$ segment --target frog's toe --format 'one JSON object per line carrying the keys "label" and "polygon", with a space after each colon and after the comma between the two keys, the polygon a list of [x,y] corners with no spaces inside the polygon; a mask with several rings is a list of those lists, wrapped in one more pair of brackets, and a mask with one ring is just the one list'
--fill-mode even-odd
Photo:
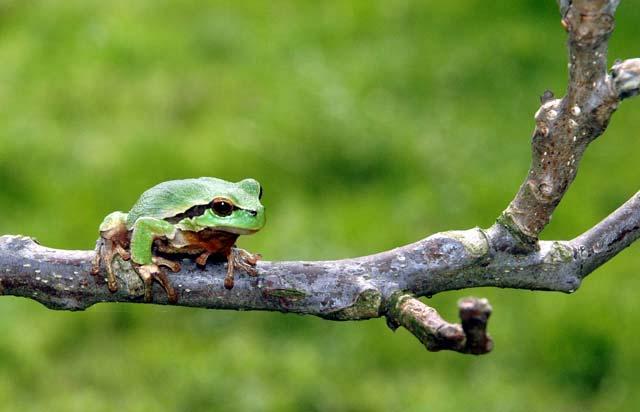
{"label": "frog's toe", "polygon": [[229,290],[233,289],[234,285],[234,279],[233,275],[227,275],[224,280],[224,285],[225,289]]}
{"label": "frog's toe", "polygon": [[159,267],[155,264],[145,264],[147,265],[134,266],[138,274],[143,281],[144,285],[144,299],[147,303],[152,301],[152,292],[153,276],[153,272],[158,271]]}
{"label": "frog's toe", "polygon": [[164,266],[168,268],[173,272],[179,272],[181,269],[181,264],[178,262],[172,261],[172,260],[157,256],[152,257],[152,259],[153,263]]}
{"label": "frog's toe", "polygon": [[172,287],[166,274],[155,262],[151,264],[141,265],[136,270],[143,281],[145,286],[145,302],[151,302],[153,297],[153,280],[157,281],[162,286],[166,293],[169,303],[177,303],[177,295],[174,288]]}
{"label": "frog's toe", "polygon": [[201,266],[202,267],[206,266],[206,263],[208,259],[212,252],[208,251],[205,251],[198,256],[195,261],[196,261],[197,265]]}
{"label": "frog's toe", "polygon": [[96,245],[94,257],[92,260],[91,272],[90,270],[91,275],[96,276],[99,274],[100,270],[101,255],[104,243],[104,240],[101,238],[97,240]]}
{"label": "frog's toe", "polygon": [[154,279],[163,287],[167,295],[167,299],[169,303],[176,303],[178,299],[177,295],[174,289],[170,283],[167,275],[163,270],[159,268],[159,270],[153,274]]}
{"label": "frog's toe", "polygon": [[113,293],[118,290],[118,286],[115,274],[113,268],[113,258],[115,254],[113,251],[108,251],[105,255],[105,263],[107,271],[107,284],[109,291]]}
{"label": "frog's toe", "polygon": [[239,268],[243,270],[252,276],[257,276],[257,271],[255,267],[257,263],[262,257],[260,254],[253,254],[243,249],[237,248],[233,248],[232,251],[234,262],[234,266]]}
{"label": "frog's toe", "polygon": [[252,254],[248,252],[244,251],[242,252],[244,252],[248,255],[245,258],[245,262],[253,267],[254,266],[256,265],[258,261],[262,259],[262,255],[260,254]]}
{"label": "frog's toe", "polygon": [[224,280],[224,287],[227,289],[232,289],[234,285],[234,277],[235,269],[240,269],[242,270],[251,276],[258,276],[258,272],[256,268],[257,261],[261,259],[261,255],[257,254],[253,254],[243,249],[233,247],[230,252],[227,258],[228,265],[227,274]]}
{"label": "frog's toe", "polygon": [[100,263],[103,262],[107,272],[107,281],[108,289],[112,292],[117,292],[118,287],[114,271],[112,265],[113,259],[119,252],[120,247],[115,245],[113,241],[101,238],[97,241],[95,256],[93,260],[91,272],[93,276],[98,276],[100,272]]}
{"label": "frog's toe", "polygon": [[94,259],[98,262],[94,263],[92,263],[92,267],[90,272],[92,276],[96,276],[100,273],[99,257],[97,257]]}
{"label": "frog's toe", "polygon": [[258,272],[255,266],[255,263],[242,262],[242,263],[235,265],[241,269],[250,276],[254,277],[258,276]]}
{"label": "frog's toe", "polygon": [[131,253],[118,244],[116,247],[117,254],[123,259],[123,260],[128,261],[131,259]]}

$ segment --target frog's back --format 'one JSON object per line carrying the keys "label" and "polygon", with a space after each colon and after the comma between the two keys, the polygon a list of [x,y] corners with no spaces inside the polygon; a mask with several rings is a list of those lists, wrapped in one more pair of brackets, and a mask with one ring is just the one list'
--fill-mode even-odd
{"label": "frog's back", "polygon": [[193,179],[175,180],[163,182],[149,189],[143,193],[134,205],[128,214],[126,224],[128,229],[132,228],[137,219],[141,217],[150,217],[161,219],[172,217],[184,212],[195,205],[205,205],[211,201],[219,191],[230,183],[223,180],[209,177],[202,177]]}

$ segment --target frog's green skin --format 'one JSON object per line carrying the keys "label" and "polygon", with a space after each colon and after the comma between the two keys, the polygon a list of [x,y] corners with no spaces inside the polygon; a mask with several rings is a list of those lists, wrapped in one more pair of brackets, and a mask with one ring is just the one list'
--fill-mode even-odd
{"label": "frog's green skin", "polygon": [[[254,274],[253,266],[259,257],[234,247],[234,242],[239,235],[254,233],[263,227],[265,222],[264,208],[260,201],[262,189],[255,179],[247,179],[234,183],[211,177],[203,177],[195,179],[175,180],[161,183],[144,192],[128,213],[114,212],[108,215],[99,227],[101,235],[94,265],[94,273],[98,273],[101,257],[107,267],[109,290],[117,291],[117,283],[110,263],[116,254],[135,263],[134,267],[147,286],[145,297],[150,299],[152,282],[155,278],[166,290],[170,300],[175,301],[176,296],[166,276],[157,265],[164,265],[175,271],[179,270],[180,264],[153,254],[154,247],[164,253],[180,253],[199,254],[197,262],[203,265],[210,254],[221,254],[228,258],[229,267],[225,285],[229,289],[233,287],[233,268],[237,265]],[[229,207],[222,213],[213,205],[214,201],[219,202],[223,201],[233,206],[232,212]]]}

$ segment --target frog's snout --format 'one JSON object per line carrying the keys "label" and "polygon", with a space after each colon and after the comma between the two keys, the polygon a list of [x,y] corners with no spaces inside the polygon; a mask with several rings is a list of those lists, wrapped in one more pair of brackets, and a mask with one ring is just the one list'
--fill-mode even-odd
{"label": "frog's snout", "polygon": [[257,214],[258,212],[254,210],[246,210],[250,216],[254,217],[258,215]]}

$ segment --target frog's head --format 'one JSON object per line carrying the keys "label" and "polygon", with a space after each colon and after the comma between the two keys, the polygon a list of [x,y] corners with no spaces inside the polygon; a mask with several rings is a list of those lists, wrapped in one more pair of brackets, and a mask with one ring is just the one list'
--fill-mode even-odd
{"label": "frog's head", "polygon": [[206,227],[242,235],[253,233],[261,229],[265,223],[265,216],[264,207],[260,201],[262,194],[262,187],[255,179],[245,179],[237,183],[225,182],[217,187],[215,196],[212,200],[203,214],[195,219],[196,223],[202,227]]}

